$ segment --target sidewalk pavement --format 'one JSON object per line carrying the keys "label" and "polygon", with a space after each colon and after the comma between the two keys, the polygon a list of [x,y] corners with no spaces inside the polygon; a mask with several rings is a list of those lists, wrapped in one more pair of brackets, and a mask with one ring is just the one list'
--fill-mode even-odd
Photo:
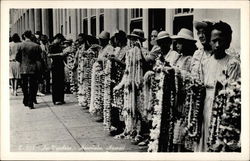
{"label": "sidewalk pavement", "polygon": [[35,105],[35,109],[30,109],[22,104],[22,100],[23,96],[21,92],[18,92],[18,96],[10,96],[10,152],[49,152],[47,151],[55,152],[78,152],[82,151],[89,152],[104,152],[108,151],[113,152],[145,152],[146,148],[140,150],[139,146],[132,145],[129,140],[117,140],[104,131],[104,127],[102,123],[96,123],[87,110],[83,110],[78,104],[75,96],[71,94],[65,94],[65,100],[66,104],[62,105],[53,105],[51,95],[47,95],[43,97],[36,97],[39,104]]}

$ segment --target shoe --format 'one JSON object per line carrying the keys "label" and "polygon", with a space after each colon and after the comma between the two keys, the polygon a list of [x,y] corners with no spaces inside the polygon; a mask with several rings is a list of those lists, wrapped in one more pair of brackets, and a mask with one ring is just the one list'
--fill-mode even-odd
{"label": "shoe", "polygon": [[35,104],[38,104],[37,100],[36,99],[32,102]]}
{"label": "shoe", "polygon": [[103,118],[97,117],[99,118],[95,119],[96,122],[103,122]]}
{"label": "shoe", "polygon": [[130,142],[134,145],[138,145],[142,140],[142,137],[139,135],[138,135]]}
{"label": "shoe", "polygon": [[29,109],[36,109],[32,106],[29,106]]}
{"label": "shoe", "polygon": [[61,104],[65,104],[67,102],[63,101],[62,100]]}
{"label": "shoe", "polygon": [[62,105],[62,102],[55,102],[54,105]]}
{"label": "shoe", "polygon": [[17,91],[14,91],[13,94],[14,96],[18,96],[17,93]]}
{"label": "shoe", "polygon": [[37,96],[41,96],[41,97],[46,95],[40,92],[39,93],[38,91]]}
{"label": "shoe", "polygon": [[139,143],[138,142],[138,146],[147,146],[149,144],[149,140],[147,139],[143,141]]}

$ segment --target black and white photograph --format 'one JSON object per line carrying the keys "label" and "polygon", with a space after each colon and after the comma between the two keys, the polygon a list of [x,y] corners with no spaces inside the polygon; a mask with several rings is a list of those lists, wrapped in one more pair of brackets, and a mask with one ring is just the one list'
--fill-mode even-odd
{"label": "black and white photograph", "polygon": [[165,3],[157,7],[142,7],[138,4],[131,7],[92,7],[87,7],[72,1],[76,7],[33,6],[35,7],[12,7],[8,8],[9,18],[9,32],[4,34],[9,38],[8,53],[5,54],[9,63],[5,69],[9,72],[5,82],[8,93],[4,93],[9,102],[9,114],[5,114],[9,120],[9,152],[83,152],[112,152],[110,154],[134,152],[148,155],[157,153],[170,154],[241,154],[246,152],[242,147],[248,132],[243,130],[246,125],[242,119],[243,111],[248,112],[249,102],[248,98],[242,96],[246,82],[249,72],[245,75],[242,64],[249,65],[249,61],[242,63],[242,59],[249,58],[248,50],[242,48],[242,39],[245,35],[242,30],[243,13],[240,7],[221,8],[204,6],[198,7],[168,7]]}

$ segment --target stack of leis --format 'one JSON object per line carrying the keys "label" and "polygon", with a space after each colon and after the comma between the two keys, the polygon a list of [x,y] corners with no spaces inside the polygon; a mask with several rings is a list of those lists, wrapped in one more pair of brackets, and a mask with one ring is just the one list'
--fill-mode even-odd
{"label": "stack of leis", "polygon": [[101,116],[103,115],[103,103],[104,87],[103,89],[104,76],[101,64],[97,62],[96,61],[93,65],[91,81],[91,96],[90,107],[89,112],[96,115]]}
{"label": "stack of leis", "polygon": [[241,132],[241,83],[239,79],[238,81],[227,83],[221,91],[219,91],[218,95],[215,97],[214,104],[212,111],[211,123],[209,131],[208,146],[210,151],[214,151],[219,152],[221,151],[226,152],[231,152],[235,151],[240,152],[241,148],[240,136]]}
{"label": "stack of leis", "polygon": [[106,129],[109,130],[111,126],[111,82],[112,82],[111,78],[111,74],[112,62],[109,60],[107,60],[105,64],[106,65],[104,71],[105,78],[104,79],[104,107],[103,112],[104,120],[103,124],[104,124]]}
{"label": "stack of leis", "polygon": [[198,141],[200,137],[201,127],[202,114],[203,110],[204,99],[204,95],[205,89],[203,84],[199,81],[190,77],[187,77],[186,81],[186,93],[187,91],[185,106],[184,111],[185,109],[185,119],[184,123],[185,127],[184,129],[184,133],[186,133],[185,138],[185,148],[192,151],[194,150],[194,143]]}
{"label": "stack of leis", "polygon": [[152,128],[150,131],[150,141],[148,145],[148,152],[158,152],[159,146],[159,141],[161,125],[161,121],[163,98],[163,88],[164,78],[164,74],[165,73],[161,72],[157,74],[157,77],[151,77],[153,78],[151,82],[152,82],[152,98],[154,101],[152,105],[154,109],[153,117]]}
{"label": "stack of leis", "polygon": [[91,50],[87,50],[83,56],[82,59],[83,66],[82,75],[83,76],[81,82],[82,82],[81,95],[79,97],[79,102],[82,107],[88,108],[90,104],[91,90],[91,76],[92,68],[95,58],[95,53]]}

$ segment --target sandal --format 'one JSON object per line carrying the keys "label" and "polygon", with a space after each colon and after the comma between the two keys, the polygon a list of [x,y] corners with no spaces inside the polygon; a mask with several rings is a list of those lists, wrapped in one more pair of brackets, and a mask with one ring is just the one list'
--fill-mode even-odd
{"label": "sandal", "polygon": [[141,142],[143,138],[141,137],[143,136],[137,135],[131,142],[132,144],[136,145]]}
{"label": "sandal", "polygon": [[124,133],[117,135],[112,138],[116,139],[124,139],[125,137]]}

